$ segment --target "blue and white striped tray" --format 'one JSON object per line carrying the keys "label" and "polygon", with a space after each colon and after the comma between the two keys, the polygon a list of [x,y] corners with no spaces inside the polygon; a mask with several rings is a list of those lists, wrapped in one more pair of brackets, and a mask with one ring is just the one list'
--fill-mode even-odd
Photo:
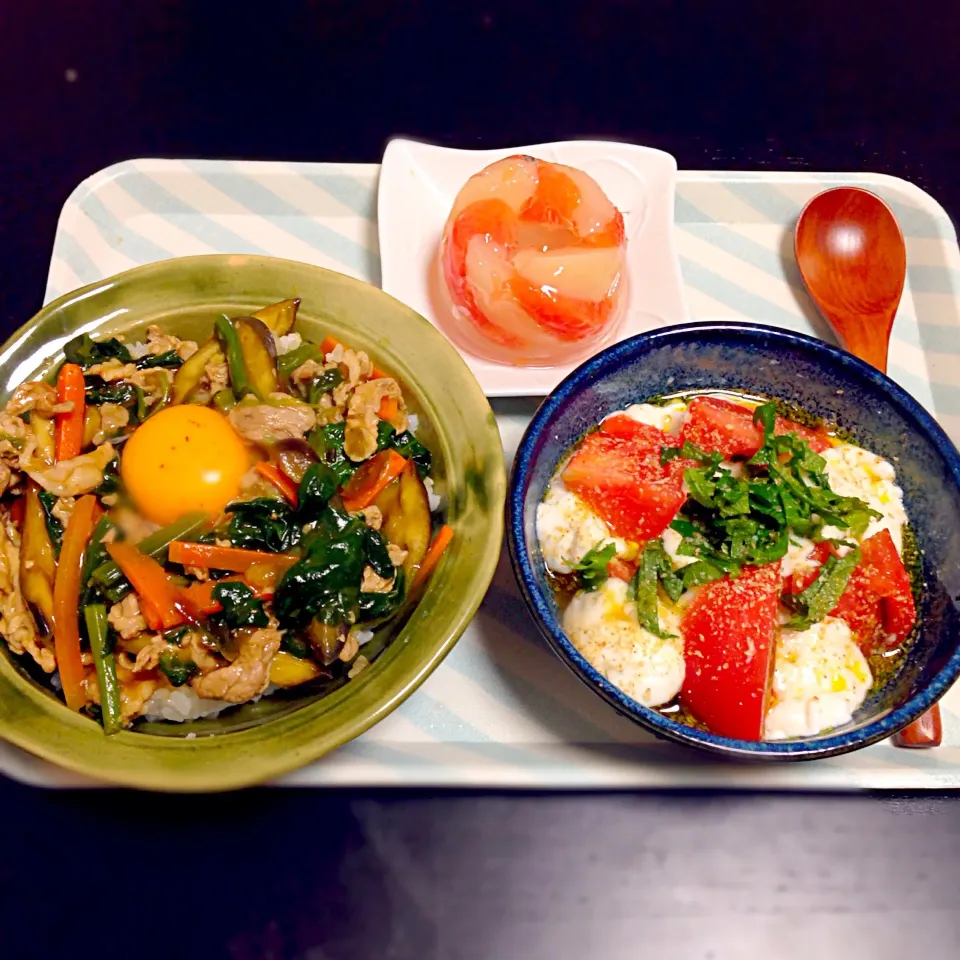
{"label": "blue and white striped tray", "polygon": [[[715,763],[646,736],[584,688],[537,637],[504,559],[477,617],[447,659],[408,702],[353,743],[281,781],[285,785],[425,785],[553,788],[710,786],[777,789],[874,788],[906,789],[960,787],[960,688],[944,700],[944,746],[925,752],[899,750],[883,743],[843,758],[777,767]],[[908,240],[908,284],[894,329],[891,374],[933,412],[956,441],[960,441],[960,257],[954,228],[942,208],[921,190],[899,179],[875,175],[680,172],[677,182],[676,242],[691,319],[748,318],[829,336],[802,289],[792,252],[792,226],[804,202],[830,184],[859,183],[883,196],[893,208]],[[81,183],[64,206],[55,240],[46,299],[142,263],[182,255],[227,252],[267,254],[310,262],[377,283],[380,275],[376,218],[377,165],[140,160],[114,166]],[[91,784],[6,745],[0,745],[0,770],[23,781],[52,786]],[[536,400],[494,400],[507,456],[511,458]]]}

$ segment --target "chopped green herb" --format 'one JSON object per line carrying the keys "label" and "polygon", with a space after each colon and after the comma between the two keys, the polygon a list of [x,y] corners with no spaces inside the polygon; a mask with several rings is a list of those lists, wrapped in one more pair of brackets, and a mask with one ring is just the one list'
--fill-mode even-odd
{"label": "chopped green herb", "polygon": [[640,557],[640,562],[628,588],[628,596],[635,601],[638,621],[643,628],[656,636],[664,638],[674,636],[661,630],[659,622],[658,607],[658,583],[665,561],[672,575],[672,568],[660,542],[652,541],[645,548]]}
{"label": "chopped green herb", "polygon": [[787,626],[796,629],[803,629],[824,619],[837,604],[843,594],[851,575],[861,559],[860,547],[854,547],[842,557],[831,554],[822,565],[816,579],[812,584],[798,595],[784,595],[784,602],[790,607],[794,614]]}
{"label": "chopped green herb", "polygon": [[147,355],[142,357],[135,362],[136,368],[140,370],[155,368],[179,368],[184,362],[175,349],[156,355]]}
{"label": "chopped green herb", "polygon": [[607,564],[616,556],[616,545],[610,541],[603,546],[601,541],[585,554],[581,561],[573,563],[568,562],[571,570],[578,574],[580,585],[588,592],[595,590],[603,584],[608,578]]}

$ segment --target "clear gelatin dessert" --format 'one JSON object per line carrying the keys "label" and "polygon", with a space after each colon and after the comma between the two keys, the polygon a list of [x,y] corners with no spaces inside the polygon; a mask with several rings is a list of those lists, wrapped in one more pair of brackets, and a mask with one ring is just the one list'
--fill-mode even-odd
{"label": "clear gelatin dessert", "polygon": [[624,311],[626,239],[623,216],[589,174],[572,167],[518,155],[495,162],[470,178],[458,193],[445,227],[440,250],[441,282],[451,307],[443,322],[444,330],[461,346],[486,359],[515,365],[546,366],[579,360],[611,337]]}

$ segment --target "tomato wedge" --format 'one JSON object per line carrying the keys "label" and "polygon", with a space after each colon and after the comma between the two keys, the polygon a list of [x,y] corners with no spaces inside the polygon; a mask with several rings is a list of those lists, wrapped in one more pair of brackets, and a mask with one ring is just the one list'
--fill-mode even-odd
{"label": "tomato wedge", "polygon": [[738,739],[757,741],[762,738],[766,699],[774,654],[780,579],[780,561],[759,567],[744,567],[739,578],[715,581],[703,587],[684,616],[681,625],[684,641],[686,671],[681,697],[693,715],[717,734]]}
{"label": "tomato wedge", "polygon": [[676,443],[660,431],[619,414],[604,421],[599,430],[587,436],[562,473],[565,484],[594,510],[618,536],[637,541],[645,541],[660,535],[686,500],[682,486],[684,469],[693,464],[680,458],[671,461],[665,466],[660,463],[660,448]]}
{"label": "tomato wedge", "polygon": [[[681,436],[682,441],[688,441],[708,452],[717,452],[728,458],[737,456],[750,458],[762,445],[764,437],[761,425],[753,422],[753,410],[738,404],[716,397],[695,397],[688,406],[687,417]],[[785,418],[776,417],[775,434],[780,435],[792,433],[805,442],[816,452],[821,452],[830,445],[824,434]]]}
{"label": "tomato wedge", "polygon": [[909,576],[897,551],[889,530],[885,529],[861,542],[861,561],[851,575],[844,593],[831,615],[845,620],[867,656],[879,647],[889,646],[885,638],[890,635],[897,643],[905,640],[916,622],[917,613]]}
{"label": "tomato wedge", "polygon": [[682,441],[691,443],[708,452],[717,452],[728,458],[735,456],[753,456],[763,443],[763,427],[753,422],[753,414],[751,410],[733,402],[714,397],[695,397],[688,406],[687,415],[681,435]]}
{"label": "tomato wedge", "polygon": [[814,583],[820,572],[820,568],[831,553],[831,545],[827,542],[821,542],[816,544],[811,554],[814,565],[800,570],[795,570],[783,578],[782,593],[794,595],[801,593]]}

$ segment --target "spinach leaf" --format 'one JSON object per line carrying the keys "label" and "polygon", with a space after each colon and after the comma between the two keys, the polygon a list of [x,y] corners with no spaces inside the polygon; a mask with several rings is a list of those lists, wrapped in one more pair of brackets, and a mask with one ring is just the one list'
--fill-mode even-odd
{"label": "spinach leaf", "polygon": [[650,542],[642,553],[637,570],[628,587],[628,596],[635,601],[638,621],[643,628],[656,636],[665,638],[673,636],[661,630],[658,613],[658,593],[657,586],[664,558],[662,546],[657,540],[656,544]]}
{"label": "spinach leaf", "polygon": [[94,341],[89,334],[85,333],[68,341],[64,348],[64,352],[67,362],[76,363],[84,369],[112,358],[118,359],[123,363],[128,363],[132,361],[131,355],[125,345],[115,338],[99,341]]}
{"label": "spinach leaf", "polygon": [[106,495],[119,492],[122,488],[122,482],[119,471],[119,457],[115,456],[105,467],[103,473],[103,479],[101,483],[94,491],[97,496],[101,498]]}
{"label": "spinach leaf", "polygon": [[405,598],[405,583],[404,572],[402,568],[397,568],[393,585],[388,593],[370,593],[360,592],[358,596],[358,623],[381,619],[393,613],[401,606]]}
{"label": "spinach leaf", "polygon": [[41,489],[37,494],[44,511],[47,532],[55,552],[58,556],[61,548],[64,530],[62,522],[53,514],[53,509],[56,505],[58,497],[49,491]]}
{"label": "spinach leaf", "polygon": [[135,362],[136,369],[141,370],[155,368],[179,368],[184,362],[175,349],[171,350],[158,355],[145,355]]}
{"label": "spinach leaf", "polygon": [[311,431],[308,440],[322,462],[326,463],[333,471],[339,486],[343,486],[356,470],[358,466],[348,459],[344,451],[344,442],[345,424],[341,422],[318,427]]}
{"label": "spinach leaf", "polygon": [[323,394],[332,391],[344,381],[343,375],[338,367],[333,367],[314,377],[309,386],[308,395],[308,402],[312,405],[318,404]]}
{"label": "spinach leaf", "polygon": [[405,458],[413,460],[422,480],[430,473],[432,465],[432,457],[430,451],[409,431],[393,435],[390,446]]}
{"label": "spinach leaf", "polygon": [[232,629],[244,627],[266,627],[269,621],[264,609],[262,601],[257,598],[251,588],[243,583],[233,581],[217,584],[212,591],[213,598],[222,605],[223,611],[210,617]]}
{"label": "spinach leaf", "polygon": [[389,555],[387,542],[381,534],[371,528],[367,528],[364,534],[364,558],[378,576],[384,579],[391,579],[394,575],[395,569]]}
{"label": "spinach leaf", "polygon": [[297,513],[301,523],[309,522],[316,518],[327,505],[337,491],[338,481],[333,469],[325,463],[317,463],[309,467],[304,475],[299,487]]}
{"label": "spinach leaf", "polygon": [[348,517],[332,507],[328,507],[304,542],[306,552],[303,558],[289,569],[276,591],[273,610],[282,624],[288,627],[301,626],[321,610],[331,607],[345,618],[350,604],[355,602],[354,596],[359,590],[364,563],[365,524]]}
{"label": "spinach leaf", "polygon": [[787,626],[796,629],[803,629],[824,619],[837,604],[845,590],[850,577],[862,557],[859,547],[854,547],[842,557],[831,554],[822,565],[817,577],[810,586],[797,595],[785,595],[783,601],[795,612]]}
{"label": "spinach leaf", "polygon": [[387,448],[391,443],[396,431],[390,423],[384,420],[379,420],[377,426],[377,452]]}
{"label": "spinach leaf", "polygon": [[137,389],[133,384],[122,382],[109,383],[96,376],[86,376],[85,381],[85,400],[88,405],[100,405],[104,403],[112,403],[127,406],[137,404]]}
{"label": "spinach leaf", "polygon": [[610,541],[604,546],[601,542],[589,550],[579,562],[567,562],[572,571],[578,575],[578,579],[583,589],[589,592],[594,591],[608,579],[607,564],[612,560],[616,553],[616,545]]}
{"label": "spinach leaf", "polygon": [[310,647],[305,637],[291,630],[285,631],[281,640],[280,649],[300,659],[306,659],[310,654]]}
{"label": "spinach leaf", "polygon": [[285,552],[300,543],[302,536],[301,524],[292,508],[282,500],[265,497],[247,501],[231,503],[226,509],[232,516],[224,535],[234,546],[270,552]]}
{"label": "spinach leaf", "polygon": [[159,668],[174,687],[179,687],[185,684],[199,669],[193,660],[183,660],[174,651],[161,653],[159,657]]}

